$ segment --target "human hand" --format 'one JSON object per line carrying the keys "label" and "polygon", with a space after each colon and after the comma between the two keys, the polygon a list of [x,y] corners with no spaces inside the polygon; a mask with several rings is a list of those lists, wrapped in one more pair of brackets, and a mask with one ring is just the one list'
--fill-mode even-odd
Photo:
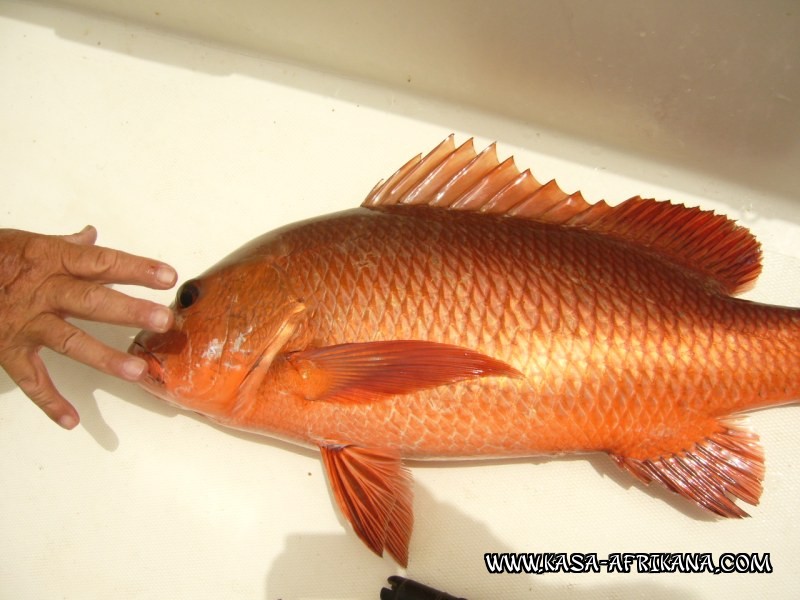
{"label": "human hand", "polygon": [[161,262],[94,245],[98,233],[94,227],[88,225],[81,232],[66,236],[51,236],[0,228],[0,365],[23,391],[52,419],[68,430],[74,428],[79,422],[78,412],[56,389],[38,352],[44,346],[106,373],[131,381],[139,380],[146,371],[146,361],[109,347],[64,319],[73,317],[164,332],[171,328],[174,318],[171,309],[149,301],[134,298],[104,286],[110,283],[136,284],[155,289],[169,289],[178,279],[173,268]]}

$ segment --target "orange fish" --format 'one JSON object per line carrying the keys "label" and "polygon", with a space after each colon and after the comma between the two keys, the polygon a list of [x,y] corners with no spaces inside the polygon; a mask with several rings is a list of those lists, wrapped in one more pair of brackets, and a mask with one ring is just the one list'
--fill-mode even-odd
{"label": "orange fish", "polygon": [[257,238],[178,290],[175,327],[165,334],[140,332],[130,350],[150,364],[144,387],[161,398],[228,426],[319,448],[338,506],[367,546],[380,555],[385,550],[406,566],[412,525],[412,479],[402,460],[515,457],[572,452],[603,452],[644,483],[655,481],[720,516],[745,517],[735,498],[756,505],[762,492],[763,454],[757,436],[731,415],[800,398],[800,311],[731,298],[754,281],[761,270],[759,245],[747,230],[713,212],[634,197],[613,208],[604,202],[589,205],[579,193],[567,195],[553,182],[542,185],[527,171],[520,173],[511,158],[499,164],[494,144],[476,156],[471,140],[456,149],[452,136],[423,158],[417,156],[369,194],[360,208],[292,224]]}

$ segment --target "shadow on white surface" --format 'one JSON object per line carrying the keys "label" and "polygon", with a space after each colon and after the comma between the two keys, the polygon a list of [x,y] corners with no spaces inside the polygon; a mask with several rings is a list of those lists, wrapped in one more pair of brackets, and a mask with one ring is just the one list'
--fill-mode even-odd
{"label": "shadow on white surface", "polygon": [[[15,5],[4,9],[10,16],[53,29],[63,39],[137,59],[216,76],[247,76],[377,109],[525,147],[589,165],[623,171],[630,170],[629,156],[641,156],[657,164],[645,178],[658,179],[667,165],[736,182],[753,190],[775,194],[782,206],[769,215],[796,221],[797,171],[791,168],[799,132],[797,104],[791,96],[800,89],[800,79],[790,75],[796,17],[786,16],[783,39],[770,34],[769,27],[781,7],[754,11],[761,20],[728,20],[734,35],[720,35],[717,13],[750,12],[744,1],[732,12],[724,2],[698,11],[688,32],[685,19],[672,19],[672,8],[640,7],[636,2],[614,6],[583,4],[579,10],[522,4],[520,19],[485,14],[494,27],[525,28],[526,22],[551,22],[553,27],[538,30],[539,42],[511,42],[510,48],[527,53],[519,56],[493,55],[509,43],[510,37],[491,45],[483,43],[486,24],[480,17],[486,3],[474,2],[447,16],[462,45],[455,67],[465,70],[449,90],[429,72],[426,85],[406,85],[388,76],[376,82],[351,64],[335,66],[307,65],[315,59],[331,62],[325,54],[295,57],[290,49],[278,55],[264,56],[266,50],[231,41],[209,40],[191,29],[191,22],[154,17],[158,12],[106,6],[109,10],[136,15],[150,30],[98,13],[86,12],[79,0],[78,7]],[[436,73],[438,42],[413,25],[426,13],[426,2],[392,15],[397,28],[414,31],[419,43],[432,45],[427,59],[408,57]],[[222,14],[244,19],[265,17],[258,3],[245,0],[226,7]],[[358,45],[363,29],[388,27],[381,12],[365,11],[358,33],[342,43]],[[334,15],[325,23],[325,12],[346,13],[342,9],[319,5],[313,18],[343,38],[342,23]],[[767,28],[756,58],[742,47],[759,35],[759,28]],[[203,47],[232,50],[238,60],[227,60],[223,53],[202,51]],[[474,119],[475,108],[499,116],[495,121]],[[503,87],[487,95],[482,76]],[[765,80],[765,88],[757,91],[745,75]],[[420,53],[411,40],[397,52]],[[607,111],[598,119],[592,97]],[[536,78],[543,84],[537,93],[527,89]],[[774,41],[773,58],[761,47]],[[495,82],[494,73],[507,71]],[[509,104],[504,95],[519,99]],[[392,63],[385,71],[401,67]],[[529,127],[538,129],[534,139]]]}
{"label": "shadow on white surface", "polygon": [[[484,525],[461,512],[452,504],[439,502],[420,485],[415,486],[415,512],[417,516],[409,566],[404,575],[455,596],[476,600],[495,598],[510,600],[534,598],[560,599],[627,598],[669,599],[679,597],[690,599],[696,597],[688,590],[665,581],[662,585],[637,581],[631,577],[600,585],[575,583],[565,588],[552,580],[553,575],[498,574],[488,578],[483,556],[487,552],[515,552]],[[378,598],[379,591],[388,576],[402,571],[389,558],[382,559],[371,554],[351,532],[341,534],[288,536],[283,550],[273,563],[266,579],[266,600],[285,598],[315,600],[337,600]]]}
{"label": "shadow on white surface", "polygon": [[[120,398],[163,416],[173,417],[178,414],[179,410],[145,392],[134,384],[96,371],[69,359],[45,350],[42,354],[54,383],[64,397],[72,403],[78,411],[81,419],[81,425],[102,448],[112,453],[119,447],[119,437],[105,419],[96,399],[95,391],[102,390],[116,398]],[[74,323],[92,336],[109,346],[124,351],[132,339],[132,329],[91,322],[82,321]]]}
{"label": "shadow on white surface", "polygon": [[3,370],[3,374],[0,378],[0,394],[8,392],[16,388],[15,383],[7,375]]}
{"label": "shadow on white surface", "polygon": [[[610,479],[623,490],[638,488],[644,493],[668,504],[675,510],[694,520],[711,522],[725,520],[657,484],[646,485],[617,467],[605,453],[573,454],[558,456],[547,455],[510,459],[466,460],[461,461],[429,462],[418,461],[408,463],[416,470],[443,468],[457,468],[461,469],[478,468],[516,464],[527,464],[531,466],[530,478],[536,479],[536,466],[556,461],[560,463],[580,462],[589,464],[600,477]],[[587,495],[587,501],[590,500],[585,488],[592,485],[591,481],[580,481],[580,487],[571,490],[565,489],[563,493],[573,495]]]}

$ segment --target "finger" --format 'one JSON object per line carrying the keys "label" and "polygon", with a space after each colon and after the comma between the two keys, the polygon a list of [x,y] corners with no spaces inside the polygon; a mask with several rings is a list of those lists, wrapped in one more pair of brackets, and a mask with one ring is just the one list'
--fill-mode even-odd
{"label": "finger", "polygon": [[29,328],[29,333],[43,345],[57,352],[105,373],[131,381],[138,381],[144,374],[148,365],[142,359],[120,351],[113,349],[92,337],[82,330],[52,314],[44,314],[34,321]]}
{"label": "finger", "polygon": [[56,389],[43,362],[34,350],[26,351],[21,350],[4,362],[4,369],[26,395],[52,420],[65,429],[73,429],[79,422],[79,415],[75,409]]}
{"label": "finger", "polygon": [[75,317],[114,324],[148,329],[154,331],[163,332],[171,328],[174,320],[172,311],[168,308],[150,301],[134,298],[96,283],[62,278],[54,279],[61,285],[51,285],[51,305],[59,311]]}
{"label": "finger", "polygon": [[62,239],[71,243],[82,245],[94,245],[97,239],[97,230],[91,225],[86,225],[80,232],[70,235],[58,236]]}
{"label": "finger", "polygon": [[141,285],[156,289],[167,289],[173,286],[177,279],[177,274],[172,267],[162,262],[99,246],[75,244],[65,245],[62,258],[63,264],[67,272],[76,277],[90,279],[103,283],[119,283]]}

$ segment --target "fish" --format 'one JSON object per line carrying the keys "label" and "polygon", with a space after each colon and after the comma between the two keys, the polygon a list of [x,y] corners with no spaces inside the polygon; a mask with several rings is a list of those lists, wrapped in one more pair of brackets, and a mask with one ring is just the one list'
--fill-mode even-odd
{"label": "fish", "polygon": [[406,461],[513,458],[574,453],[605,453],[622,469],[645,484],[657,483],[720,517],[747,517],[739,502],[756,506],[762,493],[765,453],[742,412],[798,401],[800,394],[800,309],[760,304],[733,297],[753,285],[761,270],[761,246],[746,228],[715,212],[637,196],[618,203],[587,202],[580,192],[566,193],[553,180],[541,185],[527,169],[521,173],[512,157],[500,162],[495,143],[477,154],[472,138],[457,147],[452,135],[424,156],[417,155],[371,191],[359,207],[281,227],[254,239],[178,289],[174,303],[175,325],[168,333],[140,332],[129,350],[149,365],[142,386],[154,395],[226,427],[261,434],[319,450],[335,502],[365,546],[406,566],[413,523],[411,474]]}

